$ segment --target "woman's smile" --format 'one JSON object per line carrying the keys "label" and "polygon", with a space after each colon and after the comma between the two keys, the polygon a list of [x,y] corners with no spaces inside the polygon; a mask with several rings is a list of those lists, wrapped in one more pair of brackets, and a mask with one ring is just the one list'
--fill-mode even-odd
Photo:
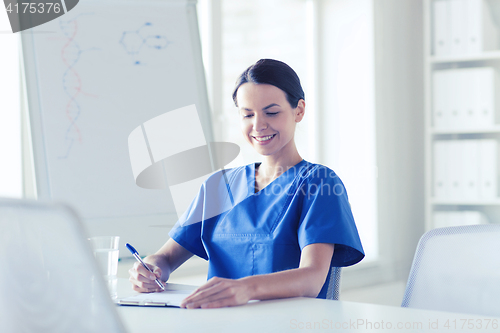
{"label": "woman's smile", "polygon": [[263,145],[269,144],[271,141],[276,135],[277,134],[271,134],[273,135],[263,136],[252,136],[252,137],[258,144]]}

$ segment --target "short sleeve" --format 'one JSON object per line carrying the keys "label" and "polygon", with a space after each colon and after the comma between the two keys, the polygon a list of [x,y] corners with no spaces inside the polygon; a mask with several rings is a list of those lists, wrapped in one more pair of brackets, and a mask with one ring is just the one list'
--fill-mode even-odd
{"label": "short sleeve", "polygon": [[208,256],[202,242],[201,236],[202,230],[202,224],[203,210],[205,198],[205,184],[202,184],[198,193],[186,211],[179,219],[169,233],[169,236],[186,249],[196,255],[208,261]]}
{"label": "short sleeve", "polygon": [[226,178],[230,178],[234,176],[234,169],[227,169],[229,170],[219,171],[209,176],[201,186],[199,192],[186,211],[180,218],[169,234],[172,239],[194,254],[204,259],[208,260],[206,248],[203,242],[202,236],[205,225],[211,225],[217,221],[224,213],[230,210],[233,206],[232,202],[233,198],[227,184]]}
{"label": "short sleeve", "polygon": [[300,191],[303,197],[300,223],[298,229],[298,236],[299,244],[301,249],[310,244],[317,243],[330,243],[335,244],[334,254],[332,258],[331,266],[336,267],[350,266],[359,262],[364,258],[364,253],[350,206],[344,185],[337,175],[330,169],[323,166],[319,166],[309,172],[305,181],[301,183]]}

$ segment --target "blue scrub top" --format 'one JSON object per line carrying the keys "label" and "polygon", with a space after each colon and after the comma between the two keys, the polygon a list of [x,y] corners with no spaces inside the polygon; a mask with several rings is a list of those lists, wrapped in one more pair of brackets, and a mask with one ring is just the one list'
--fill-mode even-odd
{"label": "blue scrub top", "polygon": [[[262,190],[255,193],[255,173],[256,163],[218,172],[211,176],[203,183],[197,196],[169,234],[179,244],[194,254],[209,261],[208,279],[214,276],[236,279],[252,275],[265,274],[299,267],[301,251],[305,246],[315,243],[333,243],[335,247],[331,262],[331,267],[349,266],[357,263],[363,259],[364,254],[352,213],[344,185],[335,172],[324,166],[303,160],[282,174]],[[325,298],[330,274],[317,298]]]}

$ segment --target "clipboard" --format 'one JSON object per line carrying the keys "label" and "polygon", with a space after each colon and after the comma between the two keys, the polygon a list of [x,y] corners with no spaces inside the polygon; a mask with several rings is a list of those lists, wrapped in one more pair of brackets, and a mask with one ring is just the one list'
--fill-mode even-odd
{"label": "clipboard", "polygon": [[138,306],[157,307],[174,307],[179,308],[179,306],[171,305],[167,303],[163,302],[143,301],[143,302],[138,301],[126,300],[119,300],[116,304],[123,306]]}
{"label": "clipboard", "polygon": [[180,307],[182,300],[191,294],[196,287],[194,286],[182,285],[174,284],[176,285],[167,284],[164,292],[146,293],[137,293],[131,296],[115,299],[115,304],[123,306],[135,306],[158,307]]}

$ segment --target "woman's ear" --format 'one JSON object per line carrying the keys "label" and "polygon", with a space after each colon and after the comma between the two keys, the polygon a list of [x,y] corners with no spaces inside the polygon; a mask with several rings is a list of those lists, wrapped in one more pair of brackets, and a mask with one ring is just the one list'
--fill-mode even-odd
{"label": "woman's ear", "polygon": [[305,103],[304,99],[300,99],[298,102],[297,106],[295,109],[295,122],[297,123],[301,121],[304,116],[305,112]]}

